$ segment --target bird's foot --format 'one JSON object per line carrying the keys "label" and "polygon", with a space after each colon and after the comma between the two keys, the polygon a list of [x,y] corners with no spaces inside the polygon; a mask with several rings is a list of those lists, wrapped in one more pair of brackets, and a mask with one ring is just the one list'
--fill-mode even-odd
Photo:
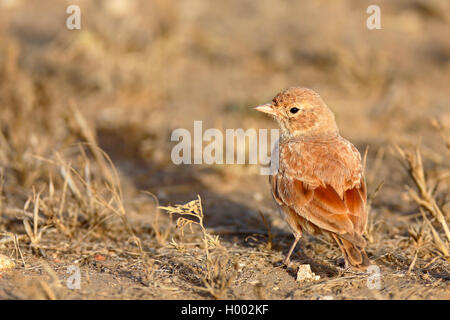
{"label": "bird's foot", "polygon": [[288,268],[289,268],[289,267],[291,263],[290,259],[286,258],[282,261],[282,263],[283,267]]}

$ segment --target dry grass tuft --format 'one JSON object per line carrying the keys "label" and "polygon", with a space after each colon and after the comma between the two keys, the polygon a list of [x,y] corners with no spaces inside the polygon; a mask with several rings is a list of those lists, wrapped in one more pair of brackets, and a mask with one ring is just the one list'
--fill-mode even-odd
{"label": "dry grass tuft", "polygon": [[[449,257],[448,244],[450,241],[450,233],[445,216],[438,205],[434,196],[434,192],[437,188],[440,179],[432,182],[427,180],[423,166],[423,163],[419,144],[414,151],[406,151],[395,144],[395,148],[400,156],[401,163],[408,172],[412,179],[415,185],[417,190],[415,190],[409,186],[405,186],[409,195],[421,208],[421,212],[424,219],[426,221],[432,232],[435,243],[436,246],[443,255],[448,258]],[[440,223],[447,239],[447,241],[441,239],[438,233],[428,219],[422,208],[426,210],[431,215],[433,219]]]}
{"label": "dry grass tuft", "polygon": [[[176,220],[177,229],[178,227],[184,236],[184,229],[188,226],[193,233],[193,225],[198,226],[201,230],[204,255],[201,260],[202,264],[191,268],[195,274],[202,283],[204,287],[195,287],[196,289],[204,291],[208,293],[213,297],[217,299],[221,299],[225,297],[236,276],[236,272],[237,268],[235,263],[233,263],[228,251],[221,243],[218,235],[214,236],[209,233],[204,225],[204,215],[200,196],[196,199],[182,205],[159,207],[171,214],[176,214],[181,216]],[[177,248],[181,247],[172,239],[173,245]]]}

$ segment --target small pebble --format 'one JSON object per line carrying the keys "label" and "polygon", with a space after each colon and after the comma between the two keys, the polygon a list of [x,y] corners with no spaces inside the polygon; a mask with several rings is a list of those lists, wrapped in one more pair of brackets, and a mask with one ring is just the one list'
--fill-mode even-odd
{"label": "small pebble", "polygon": [[312,272],[309,264],[299,265],[297,272],[297,276],[296,281],[300,282],[303,281],[307,281],[311,280],[316,281],[320,279],[320,276],[316,275]]}
{"label": "small pebble", "polygon": [[3,272],[8,271],[14,268],[15,267],[15,263],[8,257],[4,255],[0,254],[0,272]]}

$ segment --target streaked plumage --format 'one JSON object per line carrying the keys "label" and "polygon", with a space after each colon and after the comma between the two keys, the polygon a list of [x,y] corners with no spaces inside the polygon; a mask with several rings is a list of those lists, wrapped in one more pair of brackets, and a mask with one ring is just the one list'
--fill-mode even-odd
{"label": "streaked plumage", "polygon": [[270,182],[274,199],[281,210],[296,239],[285,260],[285,264],[289,264],[289,258],[303,231],[313,234],[326,233],[332,236],[341,249],[347,262],[356,269],[364,269],[371,263],[364,250],[365,241],[362,236],[365,230],[367,218],[366,201],[366,190],[360,154],[352,144],[340,136],[333,114],[318,94],[309,89],[294,87],[277,94],[272,103],[256,107],[256,110],[270,114],[278,121],[281,131],[279,150],[279,167],[276,173],[270,176]]}

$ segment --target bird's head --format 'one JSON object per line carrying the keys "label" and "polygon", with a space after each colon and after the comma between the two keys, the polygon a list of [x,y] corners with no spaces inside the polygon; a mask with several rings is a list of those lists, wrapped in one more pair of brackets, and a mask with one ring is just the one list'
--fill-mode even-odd
{"label": "bird's head", "polygon": [[274,117],[277,121],[281,129],[282,136],[287,137],[291,137],[300,135],[319,134],[336,134],[338,130],[333,113],[325,104],[319,94],[310,89],[297,87],[291,87],[277,94],[272,101],[273,102],[254,107],[258,111],[266,113]]}

